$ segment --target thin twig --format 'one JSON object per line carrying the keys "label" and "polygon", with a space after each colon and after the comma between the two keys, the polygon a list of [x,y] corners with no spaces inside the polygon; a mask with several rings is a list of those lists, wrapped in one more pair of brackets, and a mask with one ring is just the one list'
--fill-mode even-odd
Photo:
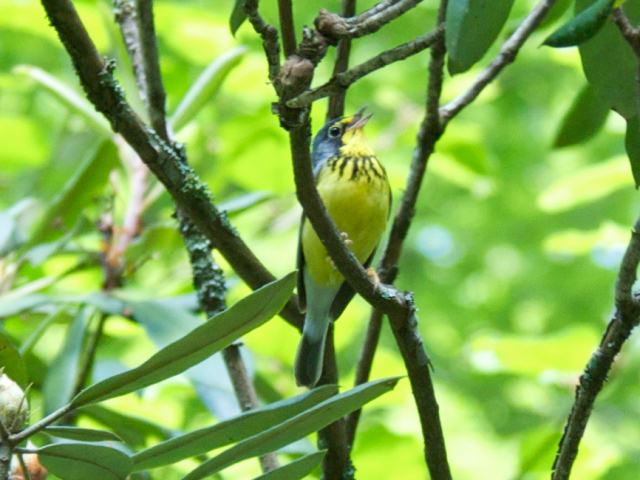
{"label": "thin twig", "polygon": [[480,73],[469,89],[445,105],[440,109],[441,121],[444,126],[464,108],[474,101],[487,85],[488,85],[498,76],[505,67],[514,61],[521,47],[542,21],[549,10],[558,0],[541,0],[532,10],[502,46],[498,55],[485,70]]}
{"label": "thin twig", "polygon": [[297,44],[296,40],[294,20],[292,9],[292,0],[278,0],[278,8],[283,49],[285,57],[287,57],[295,53]]}
{"label": "thin twig", "polygon": [[[240,354],[240,349],[238,344],[233,344],[223,349],[223,356],[234,390],[242,411],[247,411],[256,408],[259,404],[256,392],[250,376],[243,360]],[[258,458],[263,472],[269,472],[278,468],[279,464],[276,452],[264,454]]]}
{"label": "thin twig", "polygon": [[325,36],[336,40],[340,38],[355,38],[367,35],[375,32],[391,21],[418,5],[423,0],[403,0],[389,1],[384,0],[356,17],[347,18],[325,10],[321,10],[315,21],[316,28]]}
{"label": "thin twig", "polygon": [[[354,469],[349,456],[350,446],[346,430],[346,422],[343,417],[318,432],[318,447],[321,449],[328,449],[323,461],[323,480],[354,480]],[[327,335],[322,375],[319,381],[319,385],[332,384],[337,384],[339,380],[334,341],[334,332],[333,325],[330,325]]]}
{"label": "thin twig", "polygon": [[266,22],[261,16],[258,9],[258,0],[245,0],[245,10],[247,17],[254,29],[260,36],[263,42],[263,46],[268,65],[268,77],[278,92],[279,90],[280,56],[280,48],[278,38],[278,33],[276,28]]}
{"label": "thin twig", "polygon": [[105,324],[109,314],[102,312],[99,314],[97,323],[89,339],[83,359],[76,380],[71,398],[75,397],[84,387],[87,382],[93,366],[98,345],[102,336]]}
{"label": "thin twig", "polygon": [[619,7],[613,10],[613,19],[621,33],[633,50],[637,58],[640,58],[640,28],[634,27],[627,16],[625,14],[622,7]]}
{"label": "thin twig", "polygon": [[437,39],[443,32],[442,28],[438,28],[433,31],[418,37],[408,42],[381,53],[363,63],[352,68],[344,72],[335,74],[328,82],[311,90],[305,92],[287,102],[288,107],[299,108],[309,104],[314,101],[334,94],[346,88],[363,77],[392,63],[405,59],[432,46]]}
{"label": "thin twig", "polygon": [[139,31],[140,47],[145,75],[145,85],[141,90],[141,95],[147,107],[151,124],[155,131],[165,141],[169,142],[165,108],[166,96],[161,76],[153,14],[153,5],[152,0],[137,0],[137,20]]}
{"label": "thin twig", "polygon": [[604,333],[597,350],[593,353],[584,371],[579,380],[572,409],[567,421],[553,466],[552,480],[567,480],[578,452],[578,448],[586,427],[596,398],[602,388],[615,359],[627,339],[640,320],[640,302],[632,296],[632,287],[637,277],[637,269],[640,262],[640,219],[638,219],[631,233],[631,238],[622,260],[615,289],[615,298],[616,310]]}
{"label": "thin twig", "polygon": [[[339,40],[336,52],[336,58],[333,73],[333,77],[346,71],[348,67],[351,48],[351,38],[346,37]],[[347,91],[347,87],[341,87],[330,96],[328,106],[326,118],[327,121],[343,116],[344,112],[345,100]],[[342,0],[342,10],[341,15],[344,17],[351,17],[355,15],[356,7],[356,0]]]}
{"label": "thin twig", "polygon": [[[383,315],[378,309],[372,309],[365,338],[360,353],[357,364],[354,385],[360,385],[368,381],[371,373],[373,361],[379,340],[382,326]],[[362,409],[358,409],[347,416],[347,433],[349,445],[353,446]]]}
{"label": "thin twig", "polygon": [[[257,288],[275,279],[243,241],[224,215],[213,205],[209,191],[195,173],[184,161],[184,151],[175,145],[167,144],[141,121],[126,101],[112,74],[113,62],[106,62],[96,49],[70,0],[41,0],[51,22],[68,52],[88,98],[109,121],[113,129],[122,135],[144,162],[165,186],[172,196],[178,207],[186,213],[209,239],[214,242],[217,248],[242,279],[252,288]],[[297,309],[295,298],[291,299],[280,314],[291,324],[300,329],[303,320]]]}
{"label": "thin twig", "polygon": [[24,460],[22,452],[17,452],[16,455],[22,471],[23,480],[31,480],[31,475],[26,463]]}
{"label": "thin twig", "polygon": [[10,434],[9,430],[2,419],[0,419],[0,480],[9,480],[9,476],[11,472],[11,457],[14,443],[10,439],[11,434]]}
{"label": "thin twig", "polygon": [[16,445],[52,424],[74,409],[70,404],[66,404],[37,422],[15,434],[11,435],[9,438],[9,444]]}
{"label": "thin twig", "polygon": [[0,442],[0,480],[9,480],[12,451],[11,444],[7,440],[3,439]]}
{"label": "thin twig", "polygon": [[[226,286],[222,270],[214,261],[211,255],[211,244],[187,218],[179,213],[178,217],[181,233],[191,264],[193,284],[198,296],[200,306],[209,319],[226,308],[225,298]],[[233,386],[235,395],[242,412],[259,406],[256,392],[250,377],[236,345],[230,345],[223,350],[223,359]],[[278,462],[275,454],[267,454],[260,457],[260,463],[264,472],[271,471],[278,467]]]}
{"label": "thin twig", "polygon": [[[564,480],[568,479],[577,455],[580,442],[584,433],[597,396],[601,390],[616,357],[627,339],[640,320],[640,303],[633,293],[633,286],[637,278],[637,269],[640,262],[640,217],[632,229],[631,238],[621,262],[615,289],[615,312],[606,329],[598,347],[588,362],[576,388],[575,399],[564,430],[552,468],[552,480]],[[621,9],[617,7],[614,11],[613,20],[640,60],[640,29],[634,28]],[[636,101],[640,104],[640,87]],[[636,79],[640,86],[640,71]]]}

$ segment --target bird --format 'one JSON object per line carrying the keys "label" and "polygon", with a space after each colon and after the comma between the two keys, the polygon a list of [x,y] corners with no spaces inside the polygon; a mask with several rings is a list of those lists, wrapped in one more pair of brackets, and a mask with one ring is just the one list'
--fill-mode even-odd
{"label": "bird", "polygon": [[[385,169],[365,140],[363,130],[372,114],[365,115],[365,109],[360,109],[357,113],[328,121],[314,137],[311,154],[312,167],[316,186],[321,199],[346,244],[365,268],[369,268],[378,244],[384,232],[391,209],[391,189]],[[297,351],[294,371],[297,385],[313,388],[318,382],[322,372],[325,345],[329,325],[340,316],[355,293],[337,269],[312,226],[303,214],[300,224],[297,261],[299,307],[305,314],[302,337]],[[368,273],[377,279],[373,271],[369,269]]]}

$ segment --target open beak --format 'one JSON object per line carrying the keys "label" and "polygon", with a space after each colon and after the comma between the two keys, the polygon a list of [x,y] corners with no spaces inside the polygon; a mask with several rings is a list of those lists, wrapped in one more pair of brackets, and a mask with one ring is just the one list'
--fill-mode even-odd
{"label": "open beak", "polygon": [[366,114],[366,107],[364,107],[354,114],[352,121],[346,128],[347,131],[352,130],[361,130],[368,122],[372,116],[372,113]]}

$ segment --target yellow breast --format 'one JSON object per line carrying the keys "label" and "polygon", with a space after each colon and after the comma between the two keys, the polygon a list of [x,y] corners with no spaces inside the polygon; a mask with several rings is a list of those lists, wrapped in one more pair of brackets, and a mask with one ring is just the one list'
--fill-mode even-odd
{"label": "yellow breast", "polygon": [[[344,146],[339,155],[328,160],[317,176],[317,186],[320,196],[339,231],[347,235],[347,243],[360,262],[364,263],[373,252],[384,231],[390,208],[390,189],[384,168],[370,151],[351,151]],[[343,278],[332,263],[325,249],[308,220],[302,230],[302,246],[309,274],[321,285],[330,286],[338,286],[343,282]]]}

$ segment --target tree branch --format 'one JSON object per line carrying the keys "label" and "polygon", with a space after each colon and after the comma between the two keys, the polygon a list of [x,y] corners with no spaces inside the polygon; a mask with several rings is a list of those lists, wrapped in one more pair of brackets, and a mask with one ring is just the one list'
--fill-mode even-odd
{"label": "tree branch", "polygon": [[278,0],[278,8],[280,24],[280,28],[282,39],[284,54],[287,57],[295,53],[297,44],[296,39],[295,32],[294,19],[292,9],[292,4],[291,0]]}
{"label": "tree branch", "polygon": [[280,67],[280,49],[277,30],[273,26],[266,23],[259,13],[258,8],[258,0],[245,0],[245,10],[247,17],[254,29],[262,39],[264,52],[268,65],[268,77],[278,93],[280,89],[279,79]]}
{"label": "tree branch", "polygon": [[629,19],[625,14],[622,7],[619,7],[613,10],[613,19],[625,39],[635,53],[636,57],[640,58],[640,28],[634,27],[631,23]]}
{"label": "tree branch", "polygon": [[145,85],[140,90],[148,111],[151,124],[155,131],[165,141],[169,142],[169,134],[167,126],[165,106],[166,102],[166,96],[161,75],[153,14],[153,7],[152,0],[137,0],[137,15],[141,53],[145,75]]}
{"label": "tree branch", "polygon": [[[640,262],[640,217],[631,231],[631,238],[621,262],[615,288],[615,312],[606,329],[598,347],[588,362],[576,388],[575,399],[564,430],[552,468],[552,480],[567,480],[577,455],[580,442],[584,433],[597,396],[603,387],[615,358],[621,350],[624,343],[640,321],[640,301],[634,296],[632,288],[637,278],[637,269]],[[640,29],[633,27],[621,8],[616,8],[613,15],[614,21],[638,58],[640,60]],[[640,85],[640,72],[636,80]]]}
{"label": "tree branch", "polygon": [[592,355],[580,379],[576,391],[574,404],[568,418],[553,466],[552,480],[567,480],[578,452],[578,448],[586,427],[596,398],[602,388],[613,363],[624,343],[640,320],[640,302],[632,295],[632,287],[636,280],[638,264],[640,263],[640,219],[638,219],[631,233],[631,238],[622,260],[615,289],[615,312],[605,331],[597,349]]}
{"label": "tree branch", "polygon": [[318,31],[328,38],[336,41],[341,38],[355,38],[367,35],[375,32],[385,25],[414,7],[423,0],[397,0],[393,1],[383,0],[357,17],[346,18],[323,9],[315,19],[315,24]]}
{"label": "tree branch", "polygon": [[505,67],[514,61],[521,47],[541,22],[551,7],[555,4],[557,0],[541,0],[534,8],[502,46],[498,55],[485,70],[482,71],[468,90],[456,98],[445,105],[440,109],[441,121],[444,126],[464,108],[474,101],[487,85],[488,85],[498,76]]}
{"label": "tree branch", "polygon": [[[368,324],[366,335],[358,359],[355,376],[354,385],[361,385],[369,380],[376,349],[377,349],[381,331],[383,316],[379,309],[372,309],[371,315]],[[349,445],[353,446],[355,439],[357,428],[362,411],[362,409],[358,409],[347,416],[347,436]]]}
{"label": "tree branch", "polygon": [[[216,246],[231,266],[246,283],[254,289],[274,280],[273,276],[257,258],[229,223],[225,215],[212,204],[210,193],[194,172],[184,161],[184,151],[177,146],[168,144],[146,126],[126,101],[120,88],[112,76],[113,62],[106,62],[98,53],[70,0],[41,0],[51,22],[68,52],[88,98],[109,121],[114,131],[120,133],[168,190],[179,208],[183,210]],[[281,314],[291,324],[301,329],[302,319],[293,300],[286,305]]]}
{"label": "tree branch", "polygon": [[[318,448],[328,450],[323,460],[323,480],[354,480],[354,469],[349,456],[350,446],[347,435],[345,418],[341,418],[318,432]],[[336,358],[334,338],[334,329],[332,324],[328,329],[326,342],[322,375],[318,383],[320,385],[334,384],[335,385],[339,383],[339,376]]]}
{"label": "tree branch", "polygon": [[[333,73],[333,77],[347,70],[349,64],[349,60],[351,48],[351,39],[346,37],[339,40],[336,52],[336,58]],[[340,87],[330,97],[327,112],[326,121],[343,116],[347,87]],[[342,17],[351,17],[355,15],[356,7],[356,0],[342,0]]]}
{"label": "tree branch", "polygon": [[381,53],[363,63],[344,72],[337,73],[326,83],[311,90],[305,92],[287,102],[288,106],[294,108],[300,108],[311,103],[316,100],[339,93],[361,78],[392,63],[403,60],[432,46],[439,36],[442,36],[443,28],[438,28],[433,31],[418,37],[411,41]]}

